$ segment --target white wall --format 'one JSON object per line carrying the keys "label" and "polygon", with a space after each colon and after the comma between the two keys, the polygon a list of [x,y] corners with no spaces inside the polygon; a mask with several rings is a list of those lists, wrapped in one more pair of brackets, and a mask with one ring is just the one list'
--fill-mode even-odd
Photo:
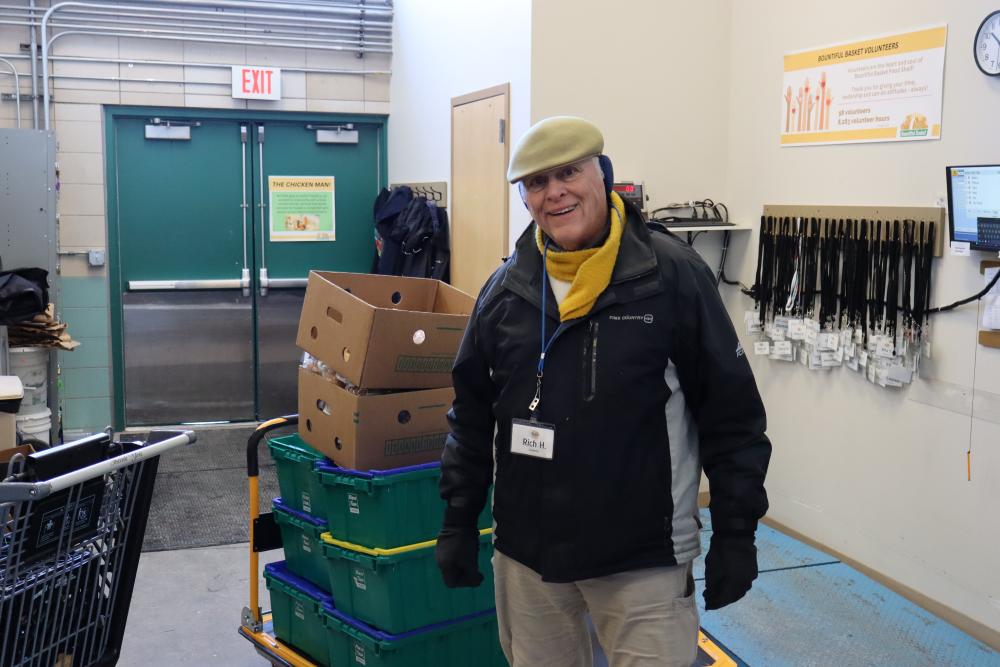
{"label": "white wall", "polygon": [[[395,4],[394,70],[390,87],[391,106],[388,165],[390,182],[412,181],[451,181],[451,98],[510,82],[509,137],[516,139],[527,129],[529,122],[531,10],[529,0],[440,0],[436,1],[398,0]],[[511,188],[509,210],[510,247],[530,219],[515,189]]]}
{"label": "white wall", "polygon": [[[612,25],[607,4],[593,0],[540,0],[533,5],[532,120],[563,112],[586,116],[602,126],[618,179],[645,180],[654,205],[707,196],[728,203],[734,221],[756,225],[764,203],[932,205],[945,193],[944,165],[998,161],[995,126],[1000,107],[1000,81],[982,76],[972,63],[971,44],[978,22],[996,6],[986,0],[951,5],[931,0],[845,3],[749,2],[666,3],[649,0],[629,3]],[[771,504],[770,516],[986,626],[1000,628],[1000,578],[996,571],[1000,530],[1000,351],[977,347],[975,306],[936,316],[933,327],[934,349],[915,385],[894,393],[868,384],[845,368],[830,375],[811,374],[800,366],[753,360],[768,412],[774,453],[767,483]],[[949,23],[942,139],[937,141],[780,149],[777,135],[784,52],[939,23]],[[939,305],[976,292],[981,284],[976,255],[971,259],[946,256],[936,263],[932,300]],[[726,272],[751,284],[756,260],[756,233],[735,234]],[[752,303],[731,286],[721,288],[736,322]],[[719,239],[701,238],[694,244],[714,267]],[[972,481],[967,481],[965,454],[972,443]]]}
{"label": "white wall", "polygon": [[[873,2],[806,3],[785,0],[765,3],[732,2],[731,55],[727,199],[736,218],[758,219],[764,203],[932,205],[945,194],[944,165],[999,161],[996,120],[1000,111],[1000,81],[981,75],[973,64],[971,42],[980,21],[997,6],[992,0],[946,3],[930,0]],[[970,306],[933,318],[933,354],[914,386],[892,392],[869,384],[845,368],[828,374],[811,374],[799,365],[752,359],[768,411],[774,453],[767,483],[773,518],[990,627],[1000,629],[1000,577],[997,572],[1000,527],[1000,351],[976,346],[976,306]],[[940,141],[780,148],[778,134],[782,84],[782,56],[785,52],[942,23],[948,23],[942,137]],[[974,293],[982,286],[977,264],[986,255],[974,253],[972,259],[947,256],[936,262],[931,302],[940,305]],[[731,251],[730,274],[752,281],[757,241],[748,237]],[[729,290],[731,313],[738,322],[749,302]],[[966,451],[972,445],[972,480],[967,482]],[[711,128],[700,127],[698,134],[711,134]]]}
{"label": "white wall", "polygon": [[[707,198],[722,199],[726,189],[726,161],[729,104],[730,4],[727,0],[712,0],[690,3],[638,0],[614,7],[601,0],[538,0],[533,7],[531,120],[559,114],[579,115],[596,123],[605,135],[605,153],[612,159],[616,180],[643,181],[650,197],[647,210],[677,201]],[[717,248],[719,238],[701,238],[695,247]]]}

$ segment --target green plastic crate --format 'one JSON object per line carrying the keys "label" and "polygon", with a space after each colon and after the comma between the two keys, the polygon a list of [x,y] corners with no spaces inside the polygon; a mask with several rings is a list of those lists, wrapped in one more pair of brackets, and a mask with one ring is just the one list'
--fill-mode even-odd
{"label": "green plastic crate", "polygon": [[322,549],[324,543],[321,536],[327,532],[326,522],[320,518],[291,509],[280,498],[273,501],[273,514],[281,533],[287,567],[294,574],[307,580],[323,589],[327,589],[329,585],[329,577],[326,562]]}
{"label": "green plastic crate", "polygon": [[284,562],[270,563],[265,567],[264,576],[270,595],[274,636],[299,652],[303,653],[321,665],[328,665],[329,651],[329,631],[326,626],[323,607],[332,604],[332,599],[328,594],[292,573]]}
{"label": "green plastic crate", "polygon": [[313,473],[314,464],[329,461],[325,456],[304,442],[297,433],[269,441],[268,448],[275,463],[281,497],[287,506],[295,510],[317,515],[323,515],[317,504],[322,496],[322,488],[317,478]]}
{"label": "green plastic crate", "polygon": [[[367,472],[349,470],[324,463],[314,465],[314,474],[319,481],[321,490],[320,514],[327,519],[330,531],[337,539],[372,548],[392,548],[434,539],[441,528],[445,504],[439,494],[440,463],[431,463],[382,471],[375,470]],[[489,502],[479,518],[478,527],[482,529],[493,526]]]}
{"label": "green plastic crate", "polygon": [[323,609],[324,618],[328,631],[329,664],[338,666],[361,665],[365,667],[429,667],[508,667],[500,646],[495,611],[491,610],[411,632],[394,635],[377,630],[326,604]]}
{"label": "green plastic crate", "polygon": [[435,540],[393,549],[369,549],[337,540],[328,533],[324,534],[322,548],[327,566],[329,589],[340,611],[388,633],[400,633],[489,609],[495,606],[493,576],[491,560],[493,551],[491,528],[481,531],[478,564],[485,580],[476,588],[449,588],[445,586],[435,560]]}

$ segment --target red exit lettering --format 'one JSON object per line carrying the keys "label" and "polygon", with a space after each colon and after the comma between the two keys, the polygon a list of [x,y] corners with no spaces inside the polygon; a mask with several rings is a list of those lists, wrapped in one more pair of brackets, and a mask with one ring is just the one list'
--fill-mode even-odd
{"label": "red exit lettering", "polygon": [[262,94],[269,95],[272,91],[272,71],[266,71],[250,69],[244,69],[242,72],[242,89],[245,94]]}

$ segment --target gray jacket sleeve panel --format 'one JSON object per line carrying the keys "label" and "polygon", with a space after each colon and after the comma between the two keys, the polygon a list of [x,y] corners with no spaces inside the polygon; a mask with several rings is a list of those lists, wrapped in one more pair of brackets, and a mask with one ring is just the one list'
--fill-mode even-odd
{"label": "gray jacket sleeve panel", "polygon": [[481,345],[479,332],[483,298],[481,294],[462,340],[453,368],[452,375],[456,398],[447,416],[451,431],[447,438],[441,461],[440,493],[442,498],[449,501],[449,507],[462,507],[461,514],[475,518],[484,508],[493,473],[493,439],[495,422],[493,412],[495,393],[490,367]]}
{"label": "gray jacket sleeve panel", "polygon": [[772,446],[766,435],[766,414],[752,371],[718,291],[715,278],[708,266],[691,250],[684,248],[674,264],[676,285],[675,295],[680,322],[675,343],[679,352],[677,362],[679,378],[698,427],[701,462],[710,483],[713,530],[752,531],[768,507],[764,483]]}

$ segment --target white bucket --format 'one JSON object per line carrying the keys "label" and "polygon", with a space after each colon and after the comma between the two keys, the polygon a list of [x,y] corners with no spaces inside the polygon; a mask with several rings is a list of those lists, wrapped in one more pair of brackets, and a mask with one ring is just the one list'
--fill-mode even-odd
{"label": "white bucket", "polygon": [[18,413],[16,417],[16,427],[24,436],[38,439],[46,443],[50,442],[51,414],[50,409],[46,408],[43,411],[29,414]]}
{"label": "white bucket", "polygon": [[19,414],[37,414],[47,410],[48,368],[49,354],[48,348],[32,347],[18,347],[9,349],[10,369],[11,373],[20,377],[23,387],[24,393]]}

